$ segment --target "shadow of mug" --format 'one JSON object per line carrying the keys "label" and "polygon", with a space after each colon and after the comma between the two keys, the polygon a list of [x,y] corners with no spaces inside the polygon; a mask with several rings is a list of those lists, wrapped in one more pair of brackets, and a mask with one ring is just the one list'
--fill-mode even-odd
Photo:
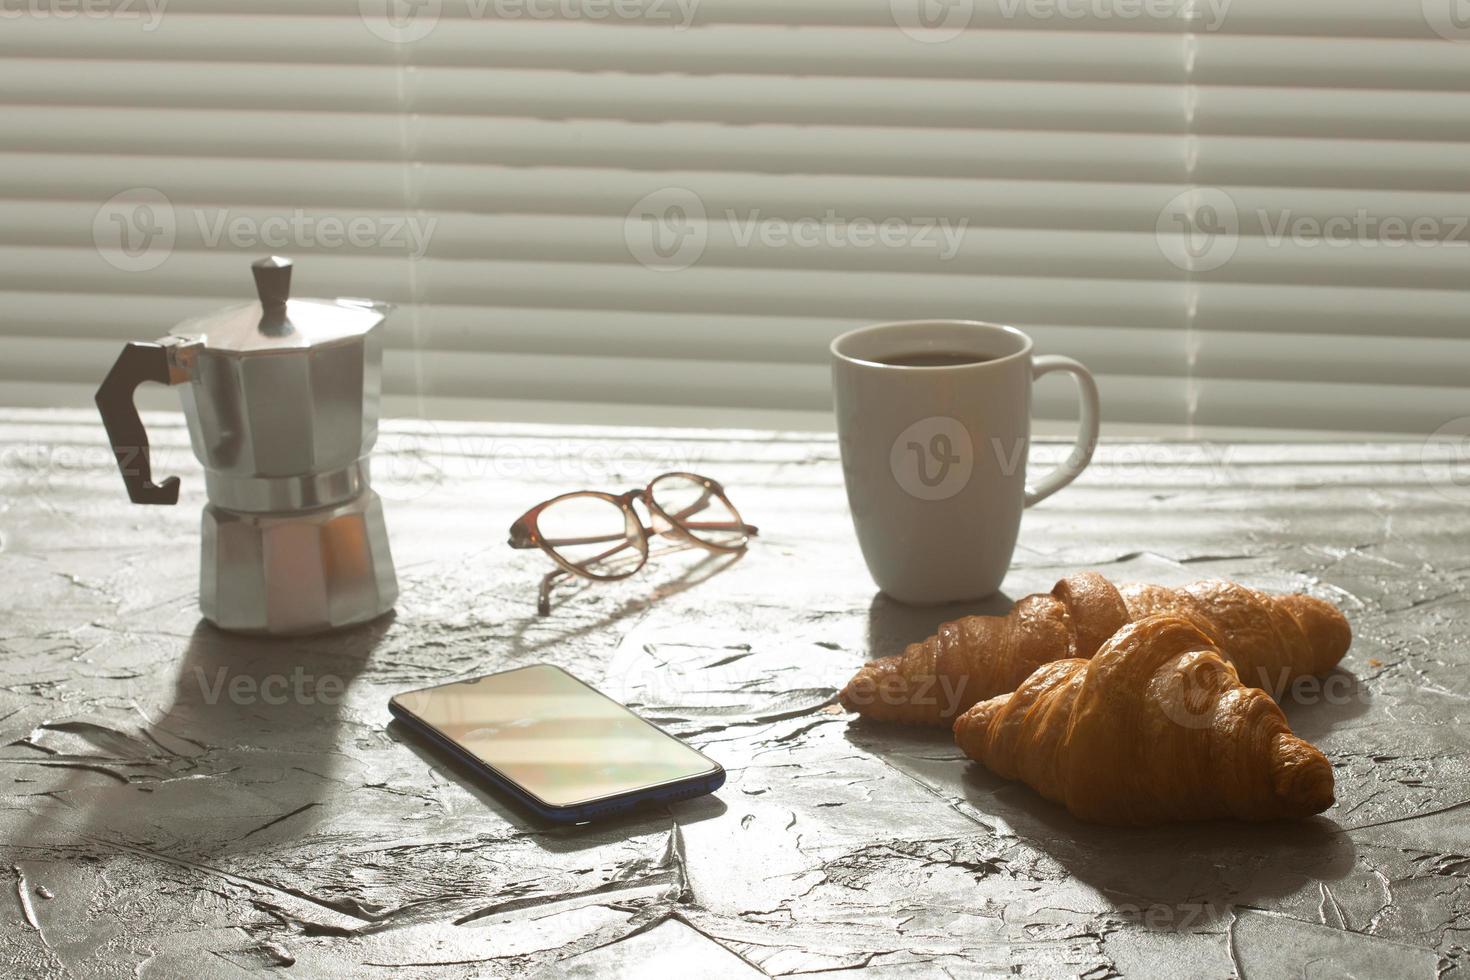
{"label": "shadow of mug", "polygon": [[878,591],[869,605],[867,632],[867,661],[901,654],[909,644],[920,642],[934,635],[942,623],[972,615],[998,616],[1007,614],[1015,601],[1002,591],[981,599],[935,606],[916,606],[904,604]]}

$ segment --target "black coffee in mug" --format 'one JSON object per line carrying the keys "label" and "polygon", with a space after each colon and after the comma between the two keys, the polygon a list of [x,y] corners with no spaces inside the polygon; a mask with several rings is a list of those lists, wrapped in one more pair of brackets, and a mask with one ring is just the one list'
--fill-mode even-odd
{"label": "black coffee in mug", "polygon": [[936,350],[925,350],[897,354],[876,358],[877,362],[885,365],[905,367],[950,367],[984,363],[995,359],[986,355],[964,352]]}

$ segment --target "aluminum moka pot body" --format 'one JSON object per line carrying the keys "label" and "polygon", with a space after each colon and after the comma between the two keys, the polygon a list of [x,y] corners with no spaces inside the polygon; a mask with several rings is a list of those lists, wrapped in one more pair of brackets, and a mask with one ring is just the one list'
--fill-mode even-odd
{"label": "aluminum moka pot body", "polygon": [[200,606],[205,619],[226,630],[269,635],[302,635],[369,621],[392,608],[398,593],[381,501],[370,485],[370,454],[378,435],[383,324],[390,306],[365,300],[289,299],[290,262],[275,257],[254,264],[260,301],[184,322],[160,342],[127,344],[96,397],[131,498],[136,503],[175,504],[180,486],[176,477],[153,484],[146,435],[131,402],[134,387],[146,379],[180,386],[193,452],[203,466],[208,500],[202,515]]}

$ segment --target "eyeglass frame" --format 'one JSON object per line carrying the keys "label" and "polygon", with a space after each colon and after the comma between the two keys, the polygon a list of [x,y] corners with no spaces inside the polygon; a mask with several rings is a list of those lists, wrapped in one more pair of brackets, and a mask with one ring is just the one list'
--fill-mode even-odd
{"label": "eyeglass frame", "polygon": [[[671,535],[684,542],[683,547],[666,550],[671,551],[697,547],[719,554],[734,554],[747,550],[750,538],[759,535],[759,529],[745,521],[728,497],[722,484],[711,478],[684,471],[670,471],[653,478],[645,487],[631,489],[620,494],[597,490],[581,490],[564,493],[537,504],[511,523],[508,542],[510,547],[521,550],[539,548],[560,568],[543,576],[538,596],[538,615],[550,615],[550,593],[557,579],[567,574],[596,581],[616,581],[631,577],[643,568],[650,558],[649,541],[654,537]],[[590,497],[607,501],[622,510],[625,522],[624,541],[635,546],[639,554],[639,561],[627,571],[609,574],[596,573],[564,558],[541,535],[537,522],[541,512],[559,502],[576,497]],[[722,501],[738,522],[731,526],[746,536],[739,544],[723,545],[701,539],[656,503],[651,492],[654,484],[668,477],[683,477],[700,484],[706,492]],[[646,526],[632,505],[634,500],[640,500],[652,515],[663,518],[670,526],[667,532]]]}

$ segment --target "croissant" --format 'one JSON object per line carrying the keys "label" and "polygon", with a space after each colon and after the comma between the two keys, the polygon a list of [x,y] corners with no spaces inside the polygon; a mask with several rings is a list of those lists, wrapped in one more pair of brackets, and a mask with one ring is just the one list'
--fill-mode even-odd
{"label": "croissant", "polygon": [[1279,707],[1264,691],[1242,684],[1235,670],[1202,630],[1177,616],[1151,616],[1125,626],[1090,659],[1063,659],[1042,666],[1013,691],[974,706],[954,722],[955,739],[966,754],[1002,777],[1021,780],[1080,819],[1110,824],[1137,825],[1228,817],[1251,821],[1305,817],[1328,808],[1334,802],[1332,766],[1318,749],[1292,734]]}
{"label": "croissant", "polygon": [[1050,592],[1025,596],[1004,616],[969,616],[944,624],[927,640],[909,645],[903,654],[870,662],[859,670],[838,696],[845,707],[875,720],[944,726],[975,703],[1014,689],[1040,665],[1071,657],[1089,658],[1124,624],[1156,613],[1181,616],[1201,630],[1249,684],[1278,694],[1303,675],[1325,675],[1342,659],[1352,639],[1345,617],[1328,602],[1305,595],[1271,596],[1238,584],[1211,579],[1180,588],[1130,583],[1117,587],[1097,572],[1085,572],[1062,578]]}

